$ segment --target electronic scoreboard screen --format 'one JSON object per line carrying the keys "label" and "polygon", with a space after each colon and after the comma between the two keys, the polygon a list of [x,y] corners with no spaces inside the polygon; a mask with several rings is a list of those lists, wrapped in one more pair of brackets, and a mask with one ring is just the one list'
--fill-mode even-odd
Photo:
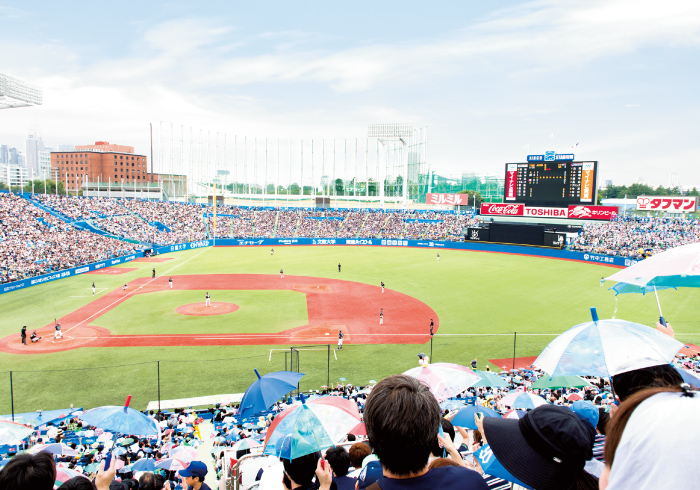
{"label": "electronic scoreboard screen", "polygon": [[541,161],[524,163],[506,163],[506,171],[504,191],[504,202],[520,203],[535,206],[551,206],[555,207],[581,204],[596,205],[597,201],[597,162],[593,161],[586,162],[564,161]]}

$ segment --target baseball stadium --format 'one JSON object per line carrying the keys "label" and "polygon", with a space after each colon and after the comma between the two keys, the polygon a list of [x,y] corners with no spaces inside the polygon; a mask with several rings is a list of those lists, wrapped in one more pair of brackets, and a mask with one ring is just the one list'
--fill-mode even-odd
{"label": "baseball stadium", "polygon": [[[606,420],[634,390],[618,379],[628,373],[660,368],[648,385],[693,397],[692,387],[700,386],[699,229],[696,195],[635,197],[634,209],[600,201],[599,162],[549,151],[504,163],[503,175],[464,173],[460,179],[441,176],[428,164],[427,129],[408,124],[370,124],[365,139],[308,139],[300,142],[235,137],[215,153],[193,156],[197,143],[190,132],[189,148],[161,126],[153,140],[157,156],[137,155],[132,147],[101,142],[53,152],[42,179],[12,180],[0,189],[0,466],[51,451],[57,489],[69,476],[94,478],[96,489],[137,480],[153,470],[173,488],[182,477],[222,488],[279,488],[279,479],[299,478],[286,466],[311,455],[319,487],[330,489],[324,456],[332,465],[335,452],[367,436],[370,443],[380,439],[368,408],[397,382],[415,404],[425,396],[453,433],[446,440],[440,429],[438,452],[481,472],[474,488],[511,488],[509,481],[529,488],[566,488],[536,484],[538,475],[530,475],[500,454],[508,471],[487,467],[486,443],[476,433],[488,432],[483,410],[498,420],[515,419],[537,422],[535,413],[564,418],[582,438],[587,461],[595,459],[604,467],[601,418]],[[340,412],[319,425],[281,428],[301,411],[327,404]],[[258,403],[249,402],[253,387],[270,375],[289,378],[286,388]],[[123,415],[130,424],[142,419],[145,427],[109,424],[93,417],[107,409]],[[277,463],[277,487],[267,487],[256,480]],[[367,477],[372,461],[353,463],[360,482]],[[575,414],[579,401],[589,404],[595,420]],[[388,473],[380,443],[375,452]]]}

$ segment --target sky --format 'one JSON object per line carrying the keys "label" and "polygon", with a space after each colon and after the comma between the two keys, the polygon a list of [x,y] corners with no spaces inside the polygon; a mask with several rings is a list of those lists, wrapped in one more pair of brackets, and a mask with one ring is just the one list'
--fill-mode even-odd
{"label": "sky", "polygon": [[693,0],[631,0],[443,1],[326,2],[319,1],[133,2],[0,2],[0,71],[43,88],[43,106],[0,111],[0,142],[24,150],[27,131],[36,127],[46,144],[88,144],[98,140],[134,146],[137,153],[150,154],[149,123],[258,138],[365,138],[369,123],[400,122],[428,127],[428,162],[434,171],[447,176],[470,172],[504,174],[504,163],[524,161],[527,154],[541,154],[548,150],[576,154],[576,159],[598,160],[600,179],[628,185],[640,179],[652,185],[667,185],[673,172],[684,186],[700,186],[699,87],[700,63],[700,2]]}

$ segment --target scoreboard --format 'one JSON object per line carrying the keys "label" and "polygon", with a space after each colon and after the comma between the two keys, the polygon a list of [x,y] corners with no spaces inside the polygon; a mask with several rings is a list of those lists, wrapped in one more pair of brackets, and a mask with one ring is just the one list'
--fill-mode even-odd
{"label": "scoreboard", "polygon": [[507,163],[504,190],[504,202],[520,203],[533,206],[552,206],[556,207],[582,204],[593,205],[597,203],[597,161],[540,161],[523,163]]}

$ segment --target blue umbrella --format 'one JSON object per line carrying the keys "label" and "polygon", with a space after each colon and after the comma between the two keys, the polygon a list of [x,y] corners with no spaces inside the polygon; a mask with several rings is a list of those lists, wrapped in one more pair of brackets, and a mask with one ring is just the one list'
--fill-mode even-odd
{"label": "blue umbrella", "polygon": [[475,371],[482,379],[473,385],[471,387],[506,387],[509,385],[497,374],[492,372],[480,371]]}
{"label": "blue umbrella", "polygon": [[453,425],[474,430],[477,429],[474,420],[475,412],[483,413],[485,417],[495,417],[500,418],[500,414],[495,410],[485,407],[471,405],[473,406],[468,406],[462,409],[453,417],[451,421]]}
{"label": "blue umbrella", "polygon": [[261,377],[256,368],[255,373],[258,379],[251,384],[245,392],[240,404],[240,408],[238,414],[239,418],[245,418],[267,409],[284,396],[297,388],[299,381],[305,374],[288,371],[280,371],[267,374]]}
{"label": "blue umbrella", "polygon": [[679,373],[683,379],[684,382],[688,384],[697,389],[700,388],[700,375],[697,374],[685,369],[674,366],[674,367]]}
{"label": "blue umbrella", "polygon": [[[662,313],[658,296],[657,291],[665,289],[672,289],[676,290],[678,288],[671,286],[654,286],[646,285],[642,286],[621,282],[608,289],[614,291],[616,295],[635,293],[644,295],[653,292],[656,299],[660,317],[660,322],[664,325],[666,324]],[[615,311],[617,310],[617,302],[616,304]]]}
{"label": "blue umbrella", "polygon": [[100,428],[113,432],[132,435],[156,435],[160,432],[157,423],[139,411],[129,408],[131,398],[130,394],[124,406],[106,406],[94,408],[85,412],[77,417],[88,424]]}
{"label": "blue umbrella", "polygon": [[440,403],[440,408],[443,410],[453,410],[463,408],[465,405],[464,401],[450,400],[446,400]]}
{"label": "blue umbrella", "polygon": [[512,482],[529,489],[529,486],[520,481],[507,471],[500,462],[499,462],[488,444],[486,444],[474,453],[475,460],[478,462],[484,472],[489,475],[501,478],[508,481]]}
{"label": "blue umbrella", "polygon": [[138,460],[130,465],[132,472],[143,471],[151,472],[155,471],[156,467],[156,460],[153,458],[143,458]]}

